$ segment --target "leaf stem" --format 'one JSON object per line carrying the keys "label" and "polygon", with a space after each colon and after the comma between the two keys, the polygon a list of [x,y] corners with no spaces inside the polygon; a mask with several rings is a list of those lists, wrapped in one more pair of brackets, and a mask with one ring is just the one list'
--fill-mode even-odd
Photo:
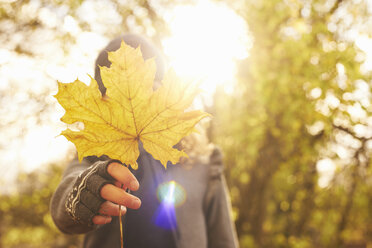
{"label": "leaf stem", "polygon": [[[121,209],[121,205],[119,205],[119,220],[120,232],[121,244],[121,248],[123,248],[124,247],[123,242],[123,225],[122,218]],[[123,188],[123,184],[121,184],[121,188]]]}

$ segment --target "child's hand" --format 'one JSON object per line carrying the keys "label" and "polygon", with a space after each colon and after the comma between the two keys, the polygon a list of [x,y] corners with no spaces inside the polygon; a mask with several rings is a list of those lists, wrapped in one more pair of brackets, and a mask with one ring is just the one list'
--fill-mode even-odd
{"label": "child's hand", "polygon": [[138,190],[139,184],[134,175],[130,172],[128,168],[117,162],[113,161],[99,161],[81,173],[76,180],[72,190],[68,196],[65,206],[66,206],[66,210],[72,217],[77,222],[90,225],[95,224],[100,225],[109,223],[112,219],[112,216],[119,216],[119,205],[122,205],[121,211],[123,215],[126,211],[126,207],[136,209],[140,207],[141,201],[136,197],[124,191],[128,188],[133,191]]}
{"label": "child's hand", "polygon": [[141,203],[140,199],[124,191],[127,187],[132,191],[138,190],[139,184],[137,180],[127,167],[115,162],[111,162],[107,168],[107,172],[116,180],[115,185],[111,184],[107,184],[102,187],[100,192],[100,196],[107,201],[102,204],[98,213],[103,214],[94,216],[92,220],[94,224],[102,225],[111,222],[112,219],[111,216],[119,216],[119,209],[118,205],[122,205],[122,214],[126,213],[126,206],[133,209],[137,209],[140,207]]}

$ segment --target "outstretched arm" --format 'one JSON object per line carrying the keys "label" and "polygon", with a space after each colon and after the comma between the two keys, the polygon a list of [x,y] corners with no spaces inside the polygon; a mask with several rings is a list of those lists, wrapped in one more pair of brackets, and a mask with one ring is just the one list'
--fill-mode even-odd
{"label": "outstretched arm", "polygon": [[[111,222],[111,216],[119,216],[119,210],[118,204],[131,208],[138,209],[141,203],[139,199],[125,192],[126,187],[133,191],[137,190],[139,186],[138,182],[131,172],[124,166],[116,161],[110,160],[101,161],[97,159],[94,160],[84,159],[80,164],[76,158],[69,165],[64,174],[61,182],[54,194],[52,198],[50,207],[52,217],[56,225],[62,232],[70,234],[77,234],[89,232],[95,228],[95,225],[101,225]],[[125,213],[125,207],[121,211]]]}

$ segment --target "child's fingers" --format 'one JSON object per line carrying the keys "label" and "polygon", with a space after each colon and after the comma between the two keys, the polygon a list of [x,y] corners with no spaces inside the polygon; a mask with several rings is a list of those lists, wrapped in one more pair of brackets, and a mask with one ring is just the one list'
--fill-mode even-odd
{"label": "child's fingers", "polygon": [[92,222],[97,225],[102,225],[107,224],[111,222],[112,218],[109,216],[108,216],[97,215],[93,217]]}
{"label": "child's fingers", "polygon": [[100,193],[101,197],[108,201],[134,209],[138,209],[141,205],[141,203],[140,199],[126,192],[121,188],[118,187],[111,184],[107,184],[102,187],[102,188]]}
{"label": "child's fingers", "polygon": [[136,178],[130,171],[128,168],[116,162],[113,162],[109,164],[107,168],[107,172],[115,179],[124,185],[125,188],[129,188],[131,191],[135,191],[139,189],[139,184]]}
{"label": "child's fingers", "polygon": [[[109,201],[107,201],[103,203],[100,208],[99,211],[100,214],[110,216],[119,216],[119,205],[113,203]],[[125,206],[121,206],[121,213],[123,216],[126,212],[126,208]]]}

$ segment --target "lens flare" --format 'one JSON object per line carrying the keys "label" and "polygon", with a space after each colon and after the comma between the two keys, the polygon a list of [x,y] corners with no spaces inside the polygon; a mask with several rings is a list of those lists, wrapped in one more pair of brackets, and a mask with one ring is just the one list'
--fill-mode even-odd
{"label": "lens flare", "polygon": [[185,191],[182,186],[173,180],[168,182],[167,182],[160,185],[159,186],[157,190],[157,194],[158,200],[162,203],[166,205],[172,205],[175,207],[177,207],[184,203],[186,199],[186,195]]}
{"label": "lens flare", "polygon": [[172,180],[172,181],[167,182],[160,185],[157,190],[157,197],[160,202],[160,204],[154,216],[154,222],[156,225],[165,229],[177,229],[177,222],[175,208],[181,205],[185,202],[186,198],[186,193],[183,187],[179,184]]}

